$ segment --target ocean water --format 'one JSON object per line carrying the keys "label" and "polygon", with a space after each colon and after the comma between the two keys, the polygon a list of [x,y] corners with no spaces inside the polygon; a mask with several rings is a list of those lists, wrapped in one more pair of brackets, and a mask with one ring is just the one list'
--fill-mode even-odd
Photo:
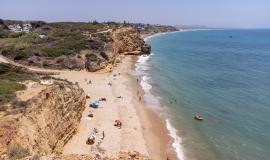
{"label": "ocean water", "polygon": [[[198,30],[165,34],[151,37],[147,39],[147,43],[151,44],[152,48],[152,54],[146,57],[144,56],[140,57],[136,69],[136,73],[141,79],[141,84],[146,92],[145,98],[151,107],[159,112],[162,112],[161,116],[166,117],[167,127],[174,141],[173,146],[177,152],[178,159],[221,160],[263,160],[270,159],[270,30]],[[205,120],[203,122],[195,121],[192,117],[198,113],[204,116]]]}

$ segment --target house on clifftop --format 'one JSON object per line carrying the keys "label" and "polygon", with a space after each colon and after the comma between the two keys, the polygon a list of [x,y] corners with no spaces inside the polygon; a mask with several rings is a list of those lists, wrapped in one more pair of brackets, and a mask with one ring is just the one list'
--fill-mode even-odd
{"label": "house on clifftop", "polygon": [[16,24],[8,25],[9,30],[11,30],[12,32],[21,33],[19,32],[24,32],[29,33],[32,28],[31,24],[29,23],[23,23],[25,24],[20,25],[22,24]]}

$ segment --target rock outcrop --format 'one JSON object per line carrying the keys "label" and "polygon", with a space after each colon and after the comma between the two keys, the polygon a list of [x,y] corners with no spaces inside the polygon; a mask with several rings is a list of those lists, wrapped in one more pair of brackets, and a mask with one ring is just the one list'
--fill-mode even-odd
{"label": "rock outcrop", "polygon": [[78,85],[74,85],[63,81],[58,81],[51,85],[48,86],[37,95],[25,102],[26,107],[23,113],[7,116],[1,119],[8,119],[0,122],[5,122],[5,126],[1,125],[0,128],[1,133],[0,138],[0,155],[6,155],[3,157],[20,158],[30,155],[42,155],[61,154],[62,150],[64,146],[76,132],[80,122],[81,117],[86,105],[86,101],[84,92]]}
{"label": "rock outcrop", "polygon": [[114,41],[113,46],[113,52],[116,54],[132,54],[136,55],[145,54],[150,54],[151,49],[150,45],[146,44],[144,41],[136,31],[131,27],[124,27],[119,29],[114,32],[112,37]]}
{"label": "rock outcrop", "polygon": [[61,153],[63,147],[71,137],[75,134],[79,124],[86,102],[84,93],[82,89],[75,85],[69,85],[59,84],[50,86],[42,92],[39,96],[34,98],[35,99],[30,100],[28,108],[26,111],[24,116],[20,119],[19,124],[20,127],[18,131],[18,135],[21,140],[20,142],[23,147],[28,149],[31,154],[47,155],[48,154],[54,153],[58,154]]}
{"label": "rock outcrop", "polygon": [[106,52],[107,53],[103,52],[103,57],[98,54],[90,53],[94,57],[90,59],[86,58],[85,61],[85,67],[88,71],[92,72],[100,70],[105,68],[109,65],[113,64],[118,60],[121,55],[135,55],[150,54],[151,50],[151,46],[145,43],[143,39],[140,37],[139,33],[135,31],[132,27],[122,27],[112,31],[111,32],[111,33],[106,36],[109,36],[112,40],[113,41],[107,43],[105,48]]}

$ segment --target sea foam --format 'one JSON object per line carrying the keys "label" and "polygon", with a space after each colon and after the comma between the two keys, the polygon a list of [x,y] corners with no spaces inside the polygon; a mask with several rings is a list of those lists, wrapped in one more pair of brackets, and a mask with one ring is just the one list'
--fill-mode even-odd
{"label": "sea foam", "polygon": [[[154,55],[154,53],[149,54],[151,55],[144,56],[146,55],[139,56],[139,57],[135,66],[135,72],[132,73],[136,76],[142,77],[140,79],[140,84],[145,94],[144,93],[144,98],[146,102],[147,106],[151,107],[153,109],[158,110],[162,110],[162,108],[157,106],[161,106],[160,102],[159,101],[160,97],[155,96],[150,92],[152,88],[151,81],[151,77],[149,73],[147,72],[149,69],[149,63],[150,57]],[[185,160],[184,159],[183,147],[181,146],[182,140],[177,134],[177,130],[172,126],[169,120],[170,119],[166,119],[166,127],[169,133],[169,136],[172,138],[173,142],[172,146],[174,149],[176,153],[177,157],[177,159],[181,160]]]}
{"label": "sea foam", "polygon": [[180,160],[184,160],[184,158],[183,147],[181,146],[182,140],[177,134],[177,130],[173,127],[172,126],[169,120],[170,119],[166,119],[166,125],[168,132],[169,130],[169,134],[173,139],[173,143],[172,145],[176,152],[177,158]]}

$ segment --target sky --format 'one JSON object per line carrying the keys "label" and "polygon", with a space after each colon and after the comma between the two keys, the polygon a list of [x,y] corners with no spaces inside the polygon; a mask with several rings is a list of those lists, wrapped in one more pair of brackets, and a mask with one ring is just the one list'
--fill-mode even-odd
{"label": "sky", "polygon": [[102,21],[114,21],[121,22],[125,20],[131,22],[138,22],[154,24],[183,25],[203,25],[211,27],[238,28],[270,28],[270,0],[0,0],[0,18],[4,19],[25,20],[42,20],[51,22],[60,21],[84,21],[86,22],[95,20]]}

